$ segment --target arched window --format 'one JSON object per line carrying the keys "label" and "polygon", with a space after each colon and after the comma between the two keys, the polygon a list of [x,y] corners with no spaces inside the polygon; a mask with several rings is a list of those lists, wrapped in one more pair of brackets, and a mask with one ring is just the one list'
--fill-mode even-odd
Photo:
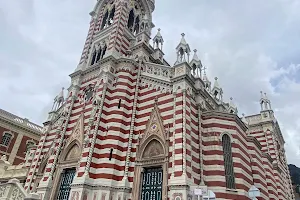
{"label": "arched window", "polygon": [[139,16],[137,16],[135,22],[134,33],[135,35],[139,33],[139,25],[140,21]]}
{"label": "arched window", "polygon": [[226,133],[224,136],[223,134],[222,141],[223,151],[224,161],[225,175],[226,183],[226,187],[230,189],[235,189],[235,180],[233,163],[232,152],[231,140],[229,136]]}
{"label": "arched window", "polygon": [[115,13],[115,7],[113,7],[113,8],[110,12],[109,18],[108,21],[108,25],[111,25],[113,22],[114,17]]}
{"label": "arched window", "polygon": [[8,146],[11,140],[12,136],[13,135],[7,132],[4,132],[2,139],[1,144],[5,146]]}
{"label": "arched window", "polygon": [[96,63],[100,60],[102,51],[101,48],[100,48],[97,53]]}
{"label": "arched window", "polygon": [[135,15],[134,17],[134,12],[132,9],[129,14],[128,22],[127,26],[132,33],[133,30],[134,23]]}
{"label": "arched window", "polygon": [[92,58],[91,65],[94,65],[96,60],[96,56],[97,54],[96,49],[93,53]]}
{"label": "arched window", "polygon": [[104,16],[102,21],[101,28],[102,29],[106,27],[105,25],[107,24],[108,14],[109,16],[108,12],[107,10]]}
{"label": "arched window", "polygon": [[103,48],[102,55],[101,53],[101,58],[102,60],[106,52],[107,47],[106,44]]}

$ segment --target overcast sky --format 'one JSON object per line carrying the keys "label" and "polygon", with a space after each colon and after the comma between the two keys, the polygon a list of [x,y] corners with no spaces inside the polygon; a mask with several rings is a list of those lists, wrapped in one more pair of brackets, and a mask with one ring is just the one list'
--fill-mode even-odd
{"label": "overcast sky", "polygon": [[[156,0],[156,9],[153,15],[155,27],[152,34],[156,34],[156,29],[160,28],[165,41],[164,48],[165,56],[169,63],[174,63],[176,54],[175,49],[180,40],[182,31],[186,34],[186,39],[192,49],[196,48],[211,80],[217,76],[224,91],[225,99],[233,98],[239,109],[239,116],[243,113],[247,115],[254,114],[260,111],[259,99],[261,90],[267,93],[271,101],[285,138],[288,162],[300,166],[300,106],[299,102],[300,88],[300,0],[213,0]],[[0,108],[29,119],[34,122],[41,124],[46,118],[54,98],[59,92],[62,86],[67,88],[71,82],[68,75],[74,71],[78,63],[87,34],[90,18],[89,13],[94,7],[96,0],[14,0],[12,1],[0,1]]]}

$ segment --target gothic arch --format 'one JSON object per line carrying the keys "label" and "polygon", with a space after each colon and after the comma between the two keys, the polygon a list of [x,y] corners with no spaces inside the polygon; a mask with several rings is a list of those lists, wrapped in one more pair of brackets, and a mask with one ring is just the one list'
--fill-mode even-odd
{"label": "gothic arch", "polygon": [[81,149],[82,149],[78,141],[76,140],[74,140],[74,141],[70,143],[66,149],[65,148],[64,154],[61,159],[64,161],[66,161],[79,160],[79,159],[81,155]]}
{"label": "gothic arch", "polygon": [[165,129],[163,122],[158,109],[157,101],[155,100],[154,108],[147,123],[145,131],[142,138],[140,138],[137,148],[136,161],[134,172],[134,177],[132,193],[133,195],[132,200],[139,200],[141,193],[141,180],[143,177],[144,170],[150,169],[161,168],[163,176],[162,179],[162,200],[167,200],[168,170],[168,162],[169,141],[168,134]]}
{"label": "gothic arch", "polygon": [[234,139],[232,134],[228,132],[224,132],[220,134],[219,139],[221,142],[224,135],[228,135],[229,136],[232,143],[235,143],[235,139]]}
{"label": "gothic arch", "polygon": [[161,141],[163,140],[157,136],[153,135],[150,135],[143,143],[141,147],[140,147],[137,155],[137,159],[140,160],[155,158],[159,157],[163,157],[167,155],[168,155],[165,142]]}
{"label": "gothic arch", "polygon": [[[60,157],[60,162],[67,162],[74,161],[74,162],[78,161],[81,155],[81,152],[83,148],[84,133],[83,128],[83,113],[79,118],[72,132],[66,141],[63,151]],[[72,155],[71,157],[70,153],[77,153],[78,157],[77,160],[74,156],[76,155]],[[76,152],[73,151],[77,150],[76,151]]]}
{"label": "gothic arch", "polygon": [[[105,5],[111,1],[112,0],[105,0],[101,1],[97,1],[97,2],[94,8],[93,12],[96,13],[97,13],[98,16],[100,14],[99,10],[100,12],[104,6]],[[149,0],[140,0],[141,4],[143,7],[144,10],[145,8],[145,13],[152,13],[151,8],[151,6],[149,2],[147,1]],[[123,2],[118,2],[121,3]]]}

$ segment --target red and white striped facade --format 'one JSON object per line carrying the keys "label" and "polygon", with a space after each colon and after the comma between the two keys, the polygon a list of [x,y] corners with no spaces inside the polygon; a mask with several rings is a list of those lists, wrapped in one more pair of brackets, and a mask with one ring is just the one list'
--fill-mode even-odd
{"label": "red and white striped facade", "polygon": [[[72,83],[68,90],[68,94],[63,105],[49,113],[49,117],[45,123],[43,133],[33,159],[25,186],[27,192],[37,192],[43,200],[56,199],[61,174],[64,169],[76,167],[76,174],[72,184],[69,199],[74,200],[115,200],[140,199],[140,175],[144,167],[161,166],[164,172],[163,185],[163,200],[187,200],[192,199],[193,188],[203,183],[216,194],[217,199],[233,199],[244,200],[249,199],[248,191],[253,184],[261,191],[260,200],[294,200],[284,149],[284,141],[277,123],[271,109],[262,109],[260,114],[241,119],[236,114],[236,107],[231,103],[224,103],[222,99],[222,90],[216,82],[213,88],[205,75],[199,75],[201,62],[197,59],[196,52],[194,58],[189,62],[189,48],[183,37],[178,48],[178,59],[174,66],[170,66],[163,58],[162,50],[149,45],[154,0],[109,0],[98,1],[92,14],[90,27],[80,62],[75,72],[71,75]],[[235,189],[226,189],[225,179],[222,137],[225,133],[231,137],[235,184]],[[133,35],[127,27],[129,11],[136,6],[135,15],[144,14],[143,22],[147,24],[146,28]],[[102,59],[91,66],[93,53],[99,43],[105,43],[107,49]],[[115,14],[111,25],[101,29],[104,13],[115,5]],[[87,92],[92,89],[92,98],[87,98]],[[181,49],[188,57],[183,59]]]}

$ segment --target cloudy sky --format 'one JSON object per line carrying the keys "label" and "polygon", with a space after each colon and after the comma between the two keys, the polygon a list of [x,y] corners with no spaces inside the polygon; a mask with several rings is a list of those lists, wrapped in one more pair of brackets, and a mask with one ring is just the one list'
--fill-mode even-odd
{"label": "cloudy sky", "polygon": [[[260,90],[267,92],[280,124],[286,143],[286,149],[289,162],[300,166],[300,105],[299,101],[300,93],[300,0],[225,0],[216,0],[212,1],[202,0],[157,0],[153,19],[156,26],[152,33],[155,34],[157,28],[161,28],[165,40],[164,51],[169,62],[174,64],[176,55],[175,48],[179,42],[182,31],[186,34],[186,39],[192,49],[198,49],[199,56],[206,67],[208,75],[212,79],[217,76],[225,94],[226,99],[233,97],[239,109],[239,114],[244,113],[248,115],[259,112],[260,107],[258,101],[260,97]],[[73,72],[77,65],[81,54],[88,29],[90,17],[88,13],[93,9],[96,0],[14,0],[12,1],[0,1],[0,108],[1,108],[40,124],[46,119],[46,115],[52,105],[53,99],[62,87],[68,88],[70,82],[69,74]]]}

